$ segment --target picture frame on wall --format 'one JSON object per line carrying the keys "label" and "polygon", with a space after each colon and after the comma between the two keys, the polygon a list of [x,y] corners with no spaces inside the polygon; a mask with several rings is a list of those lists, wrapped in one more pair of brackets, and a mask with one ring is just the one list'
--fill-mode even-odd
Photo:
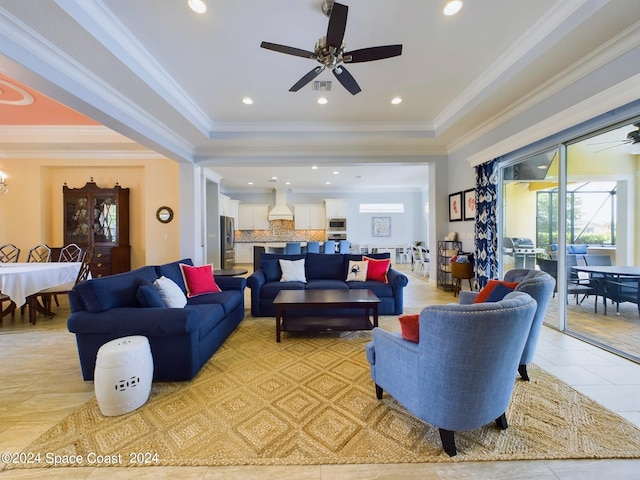
{"label": "picture frame on wall", "polygon": [[372,237],[391,237],[391,217],[372,217]]}
{"label": "picture frame on wall", "polygon": [[461,191],[453,194],[449,195],[449,221],[452,222],[458,221],[462,221],[463,217],[463,211],[462,199],[463,195]]}
{"label": "picture frame on wall", "polygon": [[475,220],[476,209],[475,196],[475,189],[470,189],[463,192],[463,217],[465,221],[470,220]]}

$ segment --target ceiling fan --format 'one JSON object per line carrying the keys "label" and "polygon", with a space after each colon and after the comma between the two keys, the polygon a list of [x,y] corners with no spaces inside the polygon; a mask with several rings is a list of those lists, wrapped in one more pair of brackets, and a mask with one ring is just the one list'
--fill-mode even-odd
{"label": "ceiling fan", "polygon": [[638,129],[628,132],[625,139],[613,141],[605,142],[594,143],[590,145],[595,145],[614,144],[600,150],[595,151],[598,152],[623,145],[635,145],[640,146],[640,122],[636,123],[632,125]]}
{"label": "ceiling fan", "polygon": [[345,33],[348,11],[348,6],[326,0],[322,4],[323,12],[329,16],[327,34],[317,41],[313,52],[292,47],[266,42],[261,42],[261,47],[278,52],[315,60],[321,64],[310,71],[294,84],[288,91],[296,92],[309,83],[323,71],[327,68],[331,69],[338,81],[354,96],[362,90],[356,81],[343,65],[345,63],[355,63],[379,60],[401,55],[402,51],[402,44],[372,47],[345,52],[345,46],[343,39]]}

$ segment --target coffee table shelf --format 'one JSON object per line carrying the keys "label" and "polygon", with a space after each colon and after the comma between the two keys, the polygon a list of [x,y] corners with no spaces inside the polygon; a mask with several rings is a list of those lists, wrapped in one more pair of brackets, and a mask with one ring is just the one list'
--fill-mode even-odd
{"label": "coffee table shelf", "polygon": [[291,316],[282,320],[281,331],[297,331],[301,332],[308,331],[342,331],[365,330],[371,330],[374,326],[370,320],[361,316],[345,316],[341,317],[327,316],[315,316],[311,317],[301,316]]}

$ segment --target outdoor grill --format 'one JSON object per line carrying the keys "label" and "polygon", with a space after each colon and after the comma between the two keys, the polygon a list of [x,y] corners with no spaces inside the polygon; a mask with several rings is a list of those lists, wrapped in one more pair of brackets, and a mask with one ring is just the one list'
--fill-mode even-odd
{"label": "outdoor grill", "polygon": [[535,248],[533,241],[529,238],[523,237],[504,237],[503,242],[503,250],[505,255],[513,256],[514,262],[514,268],[521,268],[534,269],[536,262],[536,256],[540,249]]}

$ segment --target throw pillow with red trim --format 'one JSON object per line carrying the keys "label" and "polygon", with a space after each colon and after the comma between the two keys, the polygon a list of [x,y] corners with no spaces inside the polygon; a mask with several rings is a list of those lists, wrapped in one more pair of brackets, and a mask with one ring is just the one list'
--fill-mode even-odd
{"label": "throw pillow with red trim", "polygon": [[367,271],[367,280],[372,280],[379,281],[384,283],[388,283],[387,273],[390,267],[391,259],[374,259],[363,255],[362,259],[368,262]]}
{"label": "throw pillow with red trim", "polygon": [[486,286],[482,288],[476,297],[473,303],[496,302],[501,301],[503,297],[514,290],[517,286],[519,282],[507,282],[499,280],[489,280]]}
{"label": "throw pillow with red trim", "polygon": [[215,281],[212,264],[200,266],[192,266],[180,263],[180,267],[186,288],[187,292],[187,297],[191,298],[200,295],[210,293],[217,293],[222,291]]}

